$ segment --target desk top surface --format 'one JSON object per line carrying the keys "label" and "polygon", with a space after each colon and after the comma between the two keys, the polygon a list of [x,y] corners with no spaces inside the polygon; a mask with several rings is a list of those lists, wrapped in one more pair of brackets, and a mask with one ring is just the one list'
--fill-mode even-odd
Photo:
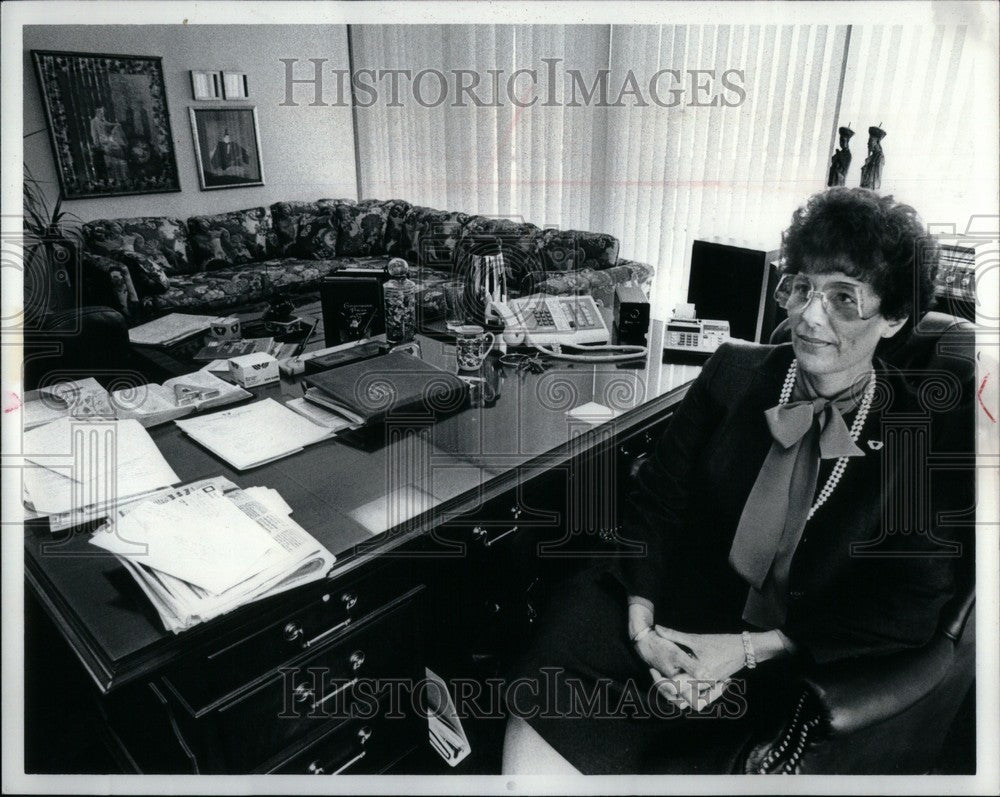
{"label": "desk top surface", "polygon": [[[519,372],[498,362],[494,354],[475,376],[483,379],[464,409],[431,425],[392,428],[360,445],[335,438],[315,444],[296,454],[241,473],[192,441],[172,422],[149,431],[182,483],[222,475],[241,486],[265,486],[277,489],[293,510],[292,517],[338,557],[333,578],[448,519],[455,518],[538,473],[631,430],[676,403],[699,370],[697,366],[661,364],[663,326],[654,321],[650,333],[650,351],[645,360],[630,365],[553,362],[544,373]],[[155,611],[116,560],[89,544],[87,532],[56,539],[44,523],[26,528],[25,543],[29,580],[103,689],[113,685],[119,665],[226,621],[224,617],[175,637],[163,629]],[[456,370],[454,343],[419,336],[424,360],[450,370]],[[291,399],[303,395],[300,381],[284,380],[279,384],[253,390],[257,398]],[[602,422],[570,416],[567,411],[593,401],[615,410],[616,418]]]}

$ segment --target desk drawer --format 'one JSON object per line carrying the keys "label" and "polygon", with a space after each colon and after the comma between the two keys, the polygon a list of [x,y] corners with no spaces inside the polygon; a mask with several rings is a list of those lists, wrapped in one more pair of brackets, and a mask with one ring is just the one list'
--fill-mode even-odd
{"label": "desk drawer", "polygon": [[387,613],[357,625],[356,629],[329,642],[313,655],[280,670],[259,684],[210,711],[186,722],[196,745],[210,751],[207,766],[210,771],[248,772],[327,725],[336,725],[355,718],[370,722],[378,718],[383,706],[379,699],[387,679],[411,679],[414,683],[423,677],[422,647],[414,598],[412,594]]}
{"label": "desk drawer", "polygon": [[277,766],[266,769],[269,774],[288,774],[297,775],[376,774],[381,772],[420,742],[426,739],[426,721],[410,715],[400,718],[350,719],[325,732],[299,752]]}
{"label": "desk drawer", "polygon": [[296,664],[298,660],[307,658],[328,642],[403,599],[414,587],[414,579],[382,570],[363,579],[327,585],[325,589],[316,589],[303,605],[255,633],[234,638],[204,655],[186,659],[181,665],[172,669],[167,678],[173,691],[180,697],[187,711],[198,717],[229,700],[258,681],[270,676],[278,667]]}

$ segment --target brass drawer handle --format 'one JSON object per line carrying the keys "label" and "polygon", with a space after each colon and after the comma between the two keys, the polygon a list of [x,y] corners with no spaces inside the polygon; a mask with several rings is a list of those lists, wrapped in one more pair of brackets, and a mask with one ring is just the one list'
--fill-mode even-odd
{"label": "brass drawer handle", "polygon": [[346,592],[341,595],[341,600],[344,606],[345,610],[350,611],[357,604],[358,598],[357,593]]}
{"label": "brass drawer handle", "polygon": [[351,666],[352,671],[359,671],[365,660],[365,655],[363,651],[357,650],[352,653],[349,658],[349,662]]}
{"label": "brass drawer handle", "polygon": [[372,730],[369,726],[364,726],[358,730],[357,735],[360,744],[364,745],[369,739],[372,735]]}
{"label": "brass drawer handle", "polygon": [[325,769],[319,765],[317,761],[313,761],[308,765],[307,770],[309,774],[318,775],[322,775],[326,774]]}
{"label": "brass drawer handle", "polygon": [[491,539],[488,535],[488,531],[484,528],[480,526],[476,526],[473,530],[473,535],[482,542],[483,546],[488,548],[495,544],[507,536],[518,531],[519,527],[516,525]]}
{"label": "brass drawer handle", "polygon": [[339,768],[331,774],[335,775],[343,774],[342,773],[366,756],[367,751],[363,750]]}
{"label": "brass drawer handle", "polygon": [[307,649],[321,642],[321,641],[347,627],[353,620],[349,617],[340,623],[321,633],[309,640],[302,643],[302,648]]}
{"label": "brass drawer handle", "polygon": [[303,630],[300,625],[294,622],[289,622],[284,626],[283,633],[285,639],[290,642],[293,642],[300,638],[303,634]]}
{"label": "brass drawer handle", "polygon": [[311,712],[322,706],[325,702],[342,693],[346,690],[352,688],[357,684],[359,679],[355,677],[341,685],[341,686],[329,693],[324,695],[320,700],[314,701],[311,708]]}

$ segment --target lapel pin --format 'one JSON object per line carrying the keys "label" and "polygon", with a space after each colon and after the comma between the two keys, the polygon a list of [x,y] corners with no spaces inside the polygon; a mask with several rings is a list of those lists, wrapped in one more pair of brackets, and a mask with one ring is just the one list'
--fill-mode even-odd
{"label": "lapel pin", "polygon": [[877,451],[882,449],[884,444],[882,440],[868,440],[867,443],[868,447],[873,451]]}

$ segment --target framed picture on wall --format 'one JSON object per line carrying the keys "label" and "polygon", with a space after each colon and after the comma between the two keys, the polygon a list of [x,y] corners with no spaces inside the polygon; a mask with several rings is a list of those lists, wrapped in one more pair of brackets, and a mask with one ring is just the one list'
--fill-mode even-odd
{"label": "framed picture on wall", "polygon": [[60,183],[65,199],[71,199],[180,191],[161,62],[159,57],[33,50],[32,54],[40,87]]}
{"label": "framed picture on wall", "polygon": [[222,87],[221,72],[217,71],[207,71],[191,70],[192,94],[194,100],[217,100],[222,99]]}
{"label": "framed picture on wall", "polygon": [[258,121],[256,106],[233,108],[189,108],[197,164],[201,189],[206,190],[264,185],[264,181]]}

